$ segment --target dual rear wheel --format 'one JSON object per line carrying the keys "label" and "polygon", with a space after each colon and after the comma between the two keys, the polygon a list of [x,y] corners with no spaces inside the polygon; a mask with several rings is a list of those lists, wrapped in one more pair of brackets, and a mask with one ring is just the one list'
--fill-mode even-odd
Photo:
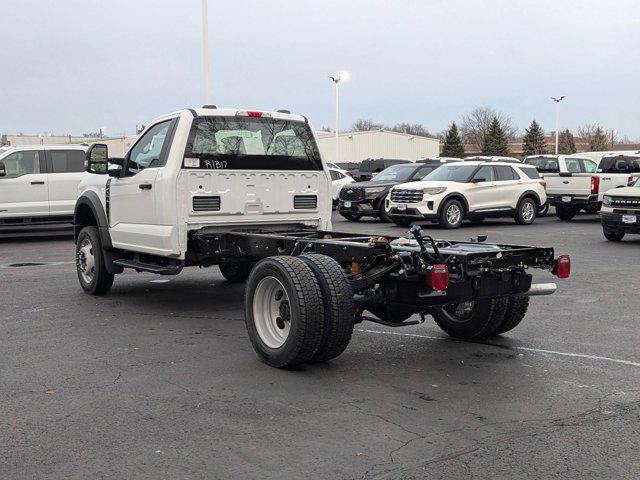
{"label": "dual rear wheel", "polygon": [[269,365],[280,368],[290,367],[303,363],[323,362],[339,356],[347,347],[353,332],[355,311],[351,286],[346,274],[336,261],[324,255],[306,254],[298,257],[280,256],[266,258],[257,263],[249,275],[245,295],[245,321],[247,330],[254,349],[260,358]]}
{"label": "dual rear wheel", "polygon": [[471,339],[501,334],[513,329],[521,322],[527,311],[529,303],[529,296],[510,296],[506,297],[492,298],[446,305],[441,307],[437,307],[432,310],[432,314],[437,325],[446,333],[454,338],[465,339]]}

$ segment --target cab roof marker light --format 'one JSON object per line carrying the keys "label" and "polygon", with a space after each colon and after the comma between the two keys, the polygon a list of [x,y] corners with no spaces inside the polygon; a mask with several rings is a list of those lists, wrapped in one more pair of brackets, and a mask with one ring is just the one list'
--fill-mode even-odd
{"label": "cab roof marker light", "polygon": [[271,117],[271,114],[263,112],[257,111],[238,111],[235,116],[244,116],[257,118],[266,117]]}

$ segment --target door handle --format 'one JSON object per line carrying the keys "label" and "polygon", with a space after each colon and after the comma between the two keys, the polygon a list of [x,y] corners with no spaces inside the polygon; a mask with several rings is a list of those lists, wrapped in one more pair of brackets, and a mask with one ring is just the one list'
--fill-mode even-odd
{"label": "door handle", "polygon": [[568,184],[571,182],[567,181],[563,181],[563,184]]}
{"label": "door handle", "polygon": [[31,181],[30,183],[33,185],[43,185],[46,183],[43,181]]}
{"label": "door handle", "polygon": [[151,190],[152,188],[152,184],[139,184],[139,188],[142,190]]}

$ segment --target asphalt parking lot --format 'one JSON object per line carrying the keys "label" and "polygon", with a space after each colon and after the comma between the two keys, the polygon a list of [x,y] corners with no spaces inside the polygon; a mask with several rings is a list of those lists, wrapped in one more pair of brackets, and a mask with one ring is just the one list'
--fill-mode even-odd
{"label": "asphalt parking lot", "polygon": [[[605,241],[597,217],[584,215],[567,224],[551,216],[522,227],[507,218],[451,231],[429,228],[436,237],[460,239],[487,233],[488,241],[551,246],[572,256],[573,273],[554,296],[533,298],[528,317],[513,331],[480,344],[449,341],[433,322],[400,330],[361,323],[347,351],[332,363],[279,371],[260,363],[249,342],[242,319],[243,286],[226,284],[216,268],[187,270],[175,278],[128,272],[118,277],[110,295],[100,298],[82,294],[75,273],[72,238],[65,232],[0,236],[0,292],[2,299],[0,335],[0,479],[27,478],[326,479],[511,478],[638,478],[640,474],[640,379],[638,267],[640,236],[617,244]],[[334,215],[334,229],[389,234],[403,232],[399,227],[367,221],[349,223]]]}

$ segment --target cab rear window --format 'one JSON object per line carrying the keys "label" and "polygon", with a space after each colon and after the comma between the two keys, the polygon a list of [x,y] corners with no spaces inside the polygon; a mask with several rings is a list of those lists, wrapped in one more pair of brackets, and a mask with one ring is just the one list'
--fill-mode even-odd
{"label": "cab rear window", "polygon": [[559,164],[556,158],[550,157],[539,157],[537,158],[527,158],[525,161],[526,164],[534,166],[539,172],[546,173],[559,173]]}
{"label": "cab rear window", "polygon": [[207,116],[194,119],[184,155],[184,168],[260,170],[322,170],[322,165],[317,145],[308,124],[304,122],[277,119],[266,116],[259,117],[237,116],[232,117],[220,116]]}
{"label": "cab rear window", "polygon": [[597,171],[603,173],[640,173],[640,156],[622,155],[624,156],[604,157],[601,161]]}

